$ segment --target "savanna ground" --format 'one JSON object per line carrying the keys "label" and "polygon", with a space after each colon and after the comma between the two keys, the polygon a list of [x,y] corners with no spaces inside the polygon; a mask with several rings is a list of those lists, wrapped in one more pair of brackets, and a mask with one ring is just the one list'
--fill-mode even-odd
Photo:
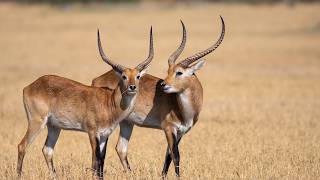
{"label": "savanna ground", "polygon": [[[17,146],[26,131],[27,121],[22,102],[22,89],[41,75],[48,74],[55,74],[73,79],[89,85],[91,80],[110,69],[100,58],[97,51],[96,30],[100,28],[104,48],[111,58],[125,65],[132,67],[147,56],[149,26],[154,25],[155,57],[149,72],[160,77],[165,77],[167,66],[167,58],[180,42],[181,36],[180,18],[184,20],[189,34],[186,48],[182,56],[183,58],[209,46],[217,39],[221,26],[218,15],[222,14],[225,19],[227,32],[223,44],[213,53],[206,57],[207,65],[197,73],[204,88],[204,106],[198,123],[184,138],[180,144],[182,179],[319,179],[320,173],[320,4],[299,4],[293,8],[282,5],[251,5],[223,4],[157,5],[151,4],[129,5],[101,5],[54,7],[43,5],[24,6],[11,4],[0,4],[0,123],[0,179],[12,179],[16,177]],[[114,179],[160,179],[165,154],[166,142],[163,132],[151,129],[135,128],[129,147],[129,160],[133,169],[132,173],[124,173],[114,148],[116,144],[118,128],[112,135],[108,144],[106,166],[106,177]],[[59,179],[91,179],[91,173],[85,169],[91,167],[91,151],[87,134],[78,132],[63,131],[55,149],[54,161]],[[24,179],[43,179],[50,177],[41,151],[46,135],[45,129],[27,151],[24,163]],[[174,178],[172,166],[169,172],[169,179]]]}

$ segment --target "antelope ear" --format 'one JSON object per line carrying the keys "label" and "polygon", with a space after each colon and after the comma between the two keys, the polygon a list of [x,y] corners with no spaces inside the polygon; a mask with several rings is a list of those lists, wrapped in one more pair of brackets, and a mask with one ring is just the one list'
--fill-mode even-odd
{"label": "antelope ear", "polygon": [[199,61],[189,67],[188,66],[187,72],[192,75],[195,71],[200,70],[205,64],[205,60],[199,60]]}

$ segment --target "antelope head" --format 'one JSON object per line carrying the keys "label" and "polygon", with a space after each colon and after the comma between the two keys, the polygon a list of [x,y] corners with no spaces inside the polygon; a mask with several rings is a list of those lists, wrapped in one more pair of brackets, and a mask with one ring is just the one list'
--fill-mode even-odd
{"label": "antelope head", "polygon": [[104,52],[101,44],[99,30],[98,31],[98,42],[99,52],[101,56],[101,57],[106,63],[110,65],[119,77],[120,78],[120,82],[119,82],[121,93],[127,95],[132,96],[136,94],[139,90],[139,81],[141,78],[146,72],[147,68],[150,64],[152,60],[154,55],[153,42],[153,37],[152,28],[151,26],[150,33],[149,54],[146,60],[145,60],[134,68],[133,69],[117,64],[112,61],[106,56]]}
{"label": "antelope head", "polygon": [[183,60],[176,64],[175,62],[176,60],[182,52],[185,46],[186,40],[186,30],[184,25],[182,21],[181,22],[183,30],[183,37],[180,45],[176,51],[169,57],[168,62],[169,66],[168,71],[168,75],[161,84],[165,93],[177,93],[181,92],[189,87],[189,84],[194,76],[195,71],[199,70],[205,63],[205,61],[200,59],[205,56],[214,51],[221,43],[224,37],[225,31],[225,26],[223,18],[220,16],[222,24],[222,28],[220,36],[217,42],[207,49]]}

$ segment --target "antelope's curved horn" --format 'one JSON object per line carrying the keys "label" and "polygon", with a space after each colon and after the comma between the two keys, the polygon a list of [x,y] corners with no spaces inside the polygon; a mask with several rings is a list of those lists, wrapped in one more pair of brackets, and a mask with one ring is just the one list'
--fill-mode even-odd
{"label": "antelope's curved horn", "polygon": [[192,63],[201,58],[214,51],[222,42],[224,37],[225,31],[225,26],[223,18],[220,16],[222,24],[222,28],[220,36],[217,42],[213,45],[207,49],[194,55],[187,58],[180,62],[179,64],[184,67],[187,67]]}
{"label": "antelope's curved horn", "polygon": [[150,64],[154,56],[153,38],[152,26],[151,25],[150,34],[149,50],[149,54],[147,58],[147,59],[138,65],[136,67],[137,70],[140,71],[141,71],[147,68]]}
{"label": "antelope's curved horn", "polygon": [[171,65],[169,64],[174,64],[177,58],[179,57],[183,50],[185,46],[186,42],[186,29],[184,24],[182,20],[180,20],[183,30],[183,35],[181,43],[177,50],[171,54],[168,60],[168,64]]}
{"label": "antelope's curved horn", "polygon": [[122,73],[126,68],[123,66],[119,64],[117,64],[113,62],[106,56],[104,52],[101,44],[100,37],[99,28],[97,32],[98,40],[98,46],[100,55],[104,62],[105,62],[111,66],[114,70],[120,73]]}

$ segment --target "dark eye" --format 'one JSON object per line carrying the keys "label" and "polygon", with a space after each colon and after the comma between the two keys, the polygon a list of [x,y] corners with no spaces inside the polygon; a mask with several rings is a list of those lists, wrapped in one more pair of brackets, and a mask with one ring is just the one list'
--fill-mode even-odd
{"label": "dark eye", "polygon": [[141,77],[139,74],[136,78],[139,80]]}
{"label": "dark eye", "polygon": [[183,73],[179,71],[177,73],[176,71],[176,76],[181,76]]}
{"label": "dark eye", "polygon": [[122,78],[124,80],[128,79],[127,78],[127,77],[123,75]]}

